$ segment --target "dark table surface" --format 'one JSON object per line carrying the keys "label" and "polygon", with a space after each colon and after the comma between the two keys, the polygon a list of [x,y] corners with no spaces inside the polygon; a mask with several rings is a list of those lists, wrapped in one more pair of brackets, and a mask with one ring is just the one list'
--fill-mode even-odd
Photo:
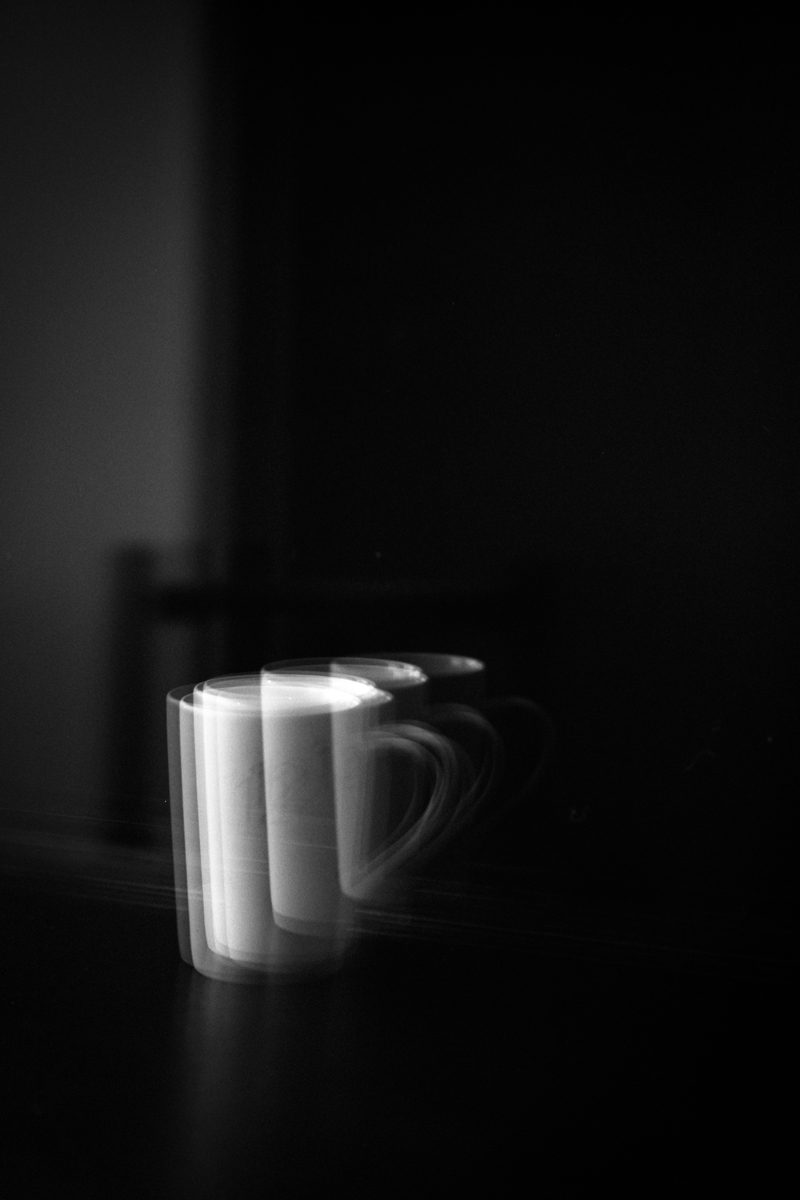
{"label": "dark table surface", "polygon": [[793,1172],[796,993],[796,949],[789,914],[739,897],[612,886],[610,875],[563,851],[532,865],[518,854],[473,854],[416,879],[412,902],[394,913],[363,910],[358,950],[342,969],[327,978],[241,987],[201,977],[179,959],[166,825],[143,841],[112,837],[96,823],[9,813],[3,821],[2,888],[6,942],[3,970],[6,1196],[30,1196],[79,1189],[81,1195],[190,1197],[313,1196],[330,1187],[347,1196],[454,1195],[469,1187],[492,1196],[539,1189],[541,1195],[715,1195],[737,1182],[762,1195],[776,1194],[786,1168]]}

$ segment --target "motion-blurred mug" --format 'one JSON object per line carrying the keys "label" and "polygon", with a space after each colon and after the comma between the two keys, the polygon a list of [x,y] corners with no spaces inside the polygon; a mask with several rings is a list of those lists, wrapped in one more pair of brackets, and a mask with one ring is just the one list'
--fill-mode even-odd
{"label": "motion-blurred mug", "polygon": [[213,912],[225,899],[212,893],[208,832],[199,816],[198,773],[202,781],[205,771],[202,737],[196,738],[196,730],[206,723],[208,717],[195,708],[194,686],[188,685],[172,690],[167,697],[167,719],[171,825],[178,941],[181,958],[203,975],[218,980],[243,983],[261,982],[266,974],[288,977],[331,969],[341,959],[350,942],[349,934],[343,928],[330,940],[295,937],[279,928],[273,920],[269,898],[263,904],[264,888],[256,885],[253,890],[262,900],[257,919],[258,953],[236,954],[215,936]]}
{"label": "motion-blurred mug", "polygon": [[493,728],[507,726],[509,719],[521,719],[524,735],[513,739],[514,747],[524,759],[523,767],[514,771],[514,782],[507,782],[511,740],[506,729],[502,737],[497,731],[492,756],[487,758],[485,751],[486,740],[483,735],[473,743],[472,754],[478,765],[478,786],[480,799],[473,828],[480,831],[499,825],[506,816],[535,795],[552,756],[555,743],[555,729],[549,716],[541,706],[528,697],[513,695],[495,697],[488,695],[486,663],[472,656],[437,652],[377,652],[370,657],[390,660],[415,666],[427,677],[430,703],[427,717],[443,723],[445,730],[458,712],[463,717],[469,714],[489,722]]}
{"label": "motion-blurred mug", "polygon": [[[413,862],[416,866],[453,842],[464,828],[472,821],[490,790],[501,760],[503,746],[494,726],[474,708],[463,704],[431,703],[431,680],[420,666],[383,657],[336,656],[332,657],[284,660],[268,664],[263,671],[281,675],[304,672],[327,677],[356,677],[370,682],[393,696],[397,716],[413,723],[420,738],[432,737],[434,745],[445,733],[453,752],[452,786],[447,791],[448,807],[442,810],[439,827],[419,850]],[[408,812],[401,788],[400,804],[395,800],[394,811]],[[463,747],[470,747],[472,758]]]}
{"label": "motion-blurred mug", "polygon": [[[338,962],[353,939],[353,901],[373,898],[399,866],[411,858],[439,826],[453,778],[452,752],[445,740],[392,721],[393,697],[363,680],[265,674],[224,678],[169,693],[168,711],[173,840],[181,954],[201,972],[219,978],[246,979],[254,972],[303,972]],[[409,806],[415,814],[387,839],[383,793],[390,759],[401,754],[409,764]]]}
{"label": "motion-blurred mug", "polygon": [[[276,918],[285,928],[313,932],[318,923],[324,924],[337,887],[349,899],[370,901],[377,896],[395,871],[419,855],[441,826],[450,805],[456,776],[454,748],[448,740],[413,722],[398,722],[394,697],[363,678],[265,671],[261,672],[265,785],[272,885],[271,892]],[[294,688],[337,697],[330,711],[304,713],[300,722],[282,708],[274,709],[274,698]],[[397,826],[391,824],[388,804],[389,790],[398,758],[405,763],[407,815]]]}

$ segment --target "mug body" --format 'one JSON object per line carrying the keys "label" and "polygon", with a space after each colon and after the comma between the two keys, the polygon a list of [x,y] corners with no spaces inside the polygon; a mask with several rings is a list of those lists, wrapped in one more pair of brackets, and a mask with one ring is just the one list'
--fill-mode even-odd
{"label": "mug body", "polygon": [[293,933],[324,936],[350,918],[347,883],[385,835],[388,818],[378,763],[368,743],[372,732],[393,717],[392,697],[363,679],[265,671],[261,674],[263,758],[272,909],[279,926]]}
{"label": "mug body", "polygon": [[[171,691],[167,698],[171,823],[180,955],[201,974],[226,981],[256,982],[268,975],[290,977],[333,970],[353,946],[354,930],[350,909],[338,885],[338,851],[331,851],[331,826],[334,830],[333,729],[337,712],[359,707],[357,698],[343,690],[283,688],[279,704],[273,692],[265,712],[259,675],[229,677]],[[279,782],[269,793],[265,785],[265,749],[273,772],[276,767],[275,746],[283,741],[296,768],[298,754],[308,767],[308,748],[322,746],[322,760],[298,799],[296,789]],[[296,837],[300,826],[314,837]],[[270,810],[275,820],[270,843]]]}

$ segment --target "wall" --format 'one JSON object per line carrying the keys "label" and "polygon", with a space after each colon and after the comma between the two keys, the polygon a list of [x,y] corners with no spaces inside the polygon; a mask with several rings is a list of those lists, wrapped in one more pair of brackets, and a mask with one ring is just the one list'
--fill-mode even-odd
{"label": "wall", "polygon": [[2,624],[0,643],[0,778],[3,807],[100,814],[106,801],[109,716],[122,677],[110,661],[114,632],[114,566],[119,550],[132,543],[161,547],[196,536],[198,525],[198,450],[201,440],[199,357],[202,322],[202,6],[160,2],[60,5],[37,1],[3,5],[0,84],[3,181],[0,224],[2,354],[0,412],[0,548]]}

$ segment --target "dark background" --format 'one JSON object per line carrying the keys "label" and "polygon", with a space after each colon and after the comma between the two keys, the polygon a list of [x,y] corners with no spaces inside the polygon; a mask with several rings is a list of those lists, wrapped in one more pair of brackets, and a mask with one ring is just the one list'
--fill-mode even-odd
{"label": "dark background", "polygon": [[243,669],[264,656],[386,644],[457,650],[486,656],[497,688],[535,695],[551,712],[561,735],[555,786],[566,808],[592,814],[597,839],[625,841],[631,858],[670,840],[703,844],[709,871],[725,857],[730,886],[753,870],[753,837],[768,860],[785,842],[793,803],[775,793],[793,780],[796,654],[797,190],[794,84],[780,29],[735,17],[722,27],[693,18],[545,18],[466,9],[457,16],[303,20],[269,16],[272,45],[222,17],[219,63],[239,129],[237,409],[232,434],[231,529],[240,583],[299,587],[301,599],[271,623],[239,623],[229,653]]}

